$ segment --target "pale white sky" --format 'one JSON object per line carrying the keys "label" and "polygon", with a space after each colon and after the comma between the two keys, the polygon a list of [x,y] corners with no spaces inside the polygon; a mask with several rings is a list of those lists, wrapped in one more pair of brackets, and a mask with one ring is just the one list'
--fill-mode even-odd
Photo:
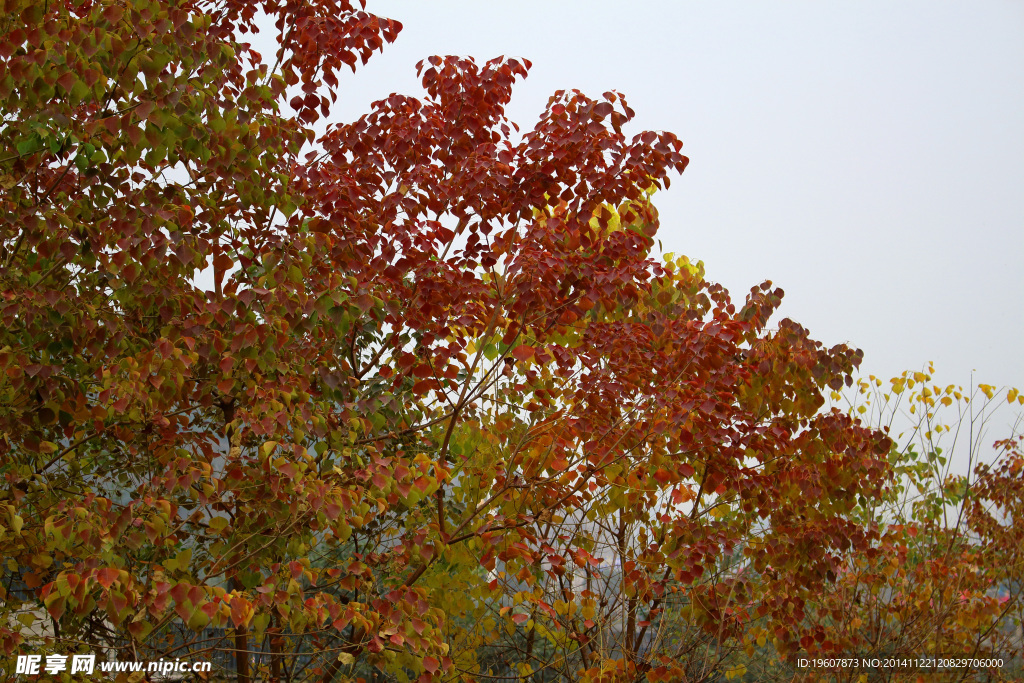
{"label": "pale white sky", "polygon": [[534,63],[530,77],[517,88],[509,115],[522,126],[532,126],[553,90],[577,88],[595,97],[612,88],[626,95],[640,128],[671,130],[683,140],[692,164],[656,202],[661,212],[663,248],[705,261],[709,278],[721,282],[740,300],[749,287],[767,278],[787,291],[782,314],[797,320],[828,345],[844,341],[865,350],[864,371],[887,377],[934,360],[940,383],[980,381],[1024,387],[1024,7],[1024,0],[703,2],[636,0],[630,3],[598,1],[369,0],[367,10],[405,24],[397,42],[343,80],[336,120],[351,120],[390,92],[421,95],[413,64],[431,54],[471,55],[481,62],[498,55],[527,57]]}

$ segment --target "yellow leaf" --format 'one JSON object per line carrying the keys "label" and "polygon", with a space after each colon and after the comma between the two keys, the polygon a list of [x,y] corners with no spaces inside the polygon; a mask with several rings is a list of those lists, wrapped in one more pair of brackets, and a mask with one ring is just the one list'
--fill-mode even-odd
{"label": "yellow leaf", "polygon": [[725,673],[726,678],[730,680],[734,678],[740,677],[744,675],[747,670],[744,664],[739,666],[733,667],[727,670]]}

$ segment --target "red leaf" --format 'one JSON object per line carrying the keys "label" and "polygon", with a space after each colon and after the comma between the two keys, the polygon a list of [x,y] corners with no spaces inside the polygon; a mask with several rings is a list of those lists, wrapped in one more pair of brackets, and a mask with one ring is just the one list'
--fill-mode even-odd
{"label": "red leaf", "polygon": [[214,257],[213,262],[214,268],[220,271],[226,271],[231,269],[234,264],[234,260],[227,254],[221,253]]}
{"label": "red leaf", "polygon": [[423,659],[423,663],[424,667],[428,672],[433,673],[437,671],[439,667],[439,661],[432,657],[428,656]]}
{"label": "red leaf", "polygon": [[78,80],[75,74],[71,72],[66,72],[57,79],[57,83],[62,86],[66,92],[70,92],[72,88],[77,81]]}
{"label": "red leaf", "polygon": [[355,302],[357,306],[364,314],[373,307],[374,303],[373,299],[369,295],[363,294],[355,298]]}
{"label": "red leaf", "polygon": [[138,126],[130,125],[125,130],[132,145],[137,147],[142,142],[143,136],[142,130]]}
{"label": "red leaf", "polygon": [[428,392],[436,385],[436,381],[432,379],[424,379],[415,383],[412,388],[413,392],[417,394],[424,394]]}
{"label": "red leaf", "polygon": [[103,17],[112,24],[118,23],[122,17],[124,12],[123,8],[115,4],[111,4],[106,7],[103,12]]}
{"label": "red leaf", "polygon": [[105,588],[109,589],[113,582],[118,578],[119,570],[115,568],[105,568],[98,571],[96,577],[98,582]]}
{"label": "red leaf", "polygon": [[187,597],[189,586],[186,582],[182,581],[176,584],[170,591],[171,596],[177,604],[183,602]]}
{"label": "red leaf", "polygon": [[135,109],[136,114],[140,120],[146,120],[155,108],[155,102],[151,100],[145,100],[138,105]]}
{"label": "red leaf", "polygon": [[511,355],[520,361],[525,361],[532,357],[535,352],[532,347],[525,345],[520,345],[511,350]]}

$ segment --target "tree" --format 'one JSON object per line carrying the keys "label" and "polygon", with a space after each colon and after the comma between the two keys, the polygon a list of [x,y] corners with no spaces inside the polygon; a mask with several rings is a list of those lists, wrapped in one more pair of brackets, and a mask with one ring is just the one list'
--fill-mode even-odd
{"label": "tree", "polygon": [[[3,80],[0,354],[2,549],[8,561],[0,635],[6,655],[113,648],[122,659],[232,651],[239,680],[364,677],[372,668],[399,679],[486,675],[487,669],[611,680],[739,673],[731,654],[756,622],[783,654],[792,648],[805,604],[832,576],[845,553],[867,548],[874,538],[847,518],[860,497],[881,495],[889,440],[836,410],[823,412],[824,392],[850,382],[861,355],[843,346],[825,349],[791,320],[768,326],[783,293],[764,282],[738,306],[687,259],[651,259],[658,218],[649,196],[688,164],[675,135],[621,132],[635,114],[618,93],[556,92],[535,128],[517,139],[503,112],[526,60],[431,58],[420,65],[426,99],[392,95],[359,120],[315,137],[308,126],[330,111],[340,67],[364,61],[401,27],[343,2],[130,2],[7,3],[0,46]],[[279,48],[271,68],[240,37],[257,29],[257,10],[275,18]],[[45,644],[25,640],[31,605],[52,624]],[[212,289],[200,291],[195,273],[212,268]],[[226,628],[230,642],[203,636],[207,627]]]}
{"label": "tree", "polygon": [[[868,552],[848,558],[835,584],[823,593],[802,627],[801,644],[810,655],[827,657],[840,653],[860,653],[868,657],[969,657],[983,660],[1002,659],[1002,666],[956,668],[940,666],[928,672],[929,680],[1014,680],[1019,674],[1021,607],[1022,549],[1019,415],[999,440],[989,441],[1001,407],[1024,404],[1019,392],[982,383],[967,391],[960,385],[937,386],[930,365],[926,372],[905,372],[886,383],[872,376],[858,382],[856,394],[849,399],[850,410],[887,432],[898,430],[889,459],[895,476],[885,496],[859,505],[856,517],[866,528],[878,529],[878,540]],[[922,673],[912,667],[899,671],[876,671],[889,680],[915,680]],[[862,672],[849,668],[837,674],[854,681]],[[838,672],[818,672],[830,681]]]}
{"label": "tree", "polygon": [[[341,607],[324,597],[307,605],[295,580],[309,570],[282,560],[305,556],[304,547],[328,525],[316,516],[361,505],[358,492],[299,472],[310,467],[301,430],[326,434],[331,427],[304,391],[323,351],[304,308],[313,290],[301,255],[307,241],[276,216],[293,215],[298,195],[290,189],[309,123],[329,107],[338,68],[356,63],[396,36],[399,24],[357,11],[348,2],[8,3],[2,16],[3,182],[1,320],[3,499],[8,511],[4,547],[8,576],[19,576],[50,613],[58,650],[113,639],[125,654],[175,618],[194,626],[233,623],[237,649],[248,649],[247,628],[262,634],[269,610],[253,603],[251,565],[270,566],[286,592],[293,628],[323,613],[341,619]],[[281,44],[273,70],[235,36],[254,29],[256,8],[277,18]],[[259,287],[251,272],[275,261],[287,280],[279,286]],[[281,103],[290,86],[307,88],[294,116],[282,115]],[[271,462],[272,438],[291,441],[291,461]],[[208,265],[215,271],[212,293],[194,287],[195,271]],[[10,655],[22,638],[5,627],[4,647]],[[6,609],[18,606],[7,594]]]}

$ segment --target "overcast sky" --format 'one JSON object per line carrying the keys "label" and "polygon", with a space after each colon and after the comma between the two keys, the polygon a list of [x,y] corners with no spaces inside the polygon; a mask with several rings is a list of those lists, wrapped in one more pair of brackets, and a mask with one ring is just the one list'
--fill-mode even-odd
{"label": "overcast sky", "polygon": [[768,278],[787,292],[781,314],[798,321],[828,345],[845,342],[865,350],[864,371],[886,377],[934,360],[941,383],[980,381],[1024,387],[1024,9],[1023,0],[800,2],[568,1],[370,0],[367,9],[405,24],[398,41],[343,81],[336,120],[351,120],[390,92],[420,95],[414,64],[432,54],[470,55],[481,61],[500,55],[526,57],[534,63],[529,78],[518,86],[509,113],[521,126],[532,126],[554,90],[577,88],[594,97],[611,88],[622,92],[637,115],[637,129],[667,129],[682,138],[691,166],[657,197],[664,249],[705,261],[709,279],[723,283],[739,300],[752,285]]}

